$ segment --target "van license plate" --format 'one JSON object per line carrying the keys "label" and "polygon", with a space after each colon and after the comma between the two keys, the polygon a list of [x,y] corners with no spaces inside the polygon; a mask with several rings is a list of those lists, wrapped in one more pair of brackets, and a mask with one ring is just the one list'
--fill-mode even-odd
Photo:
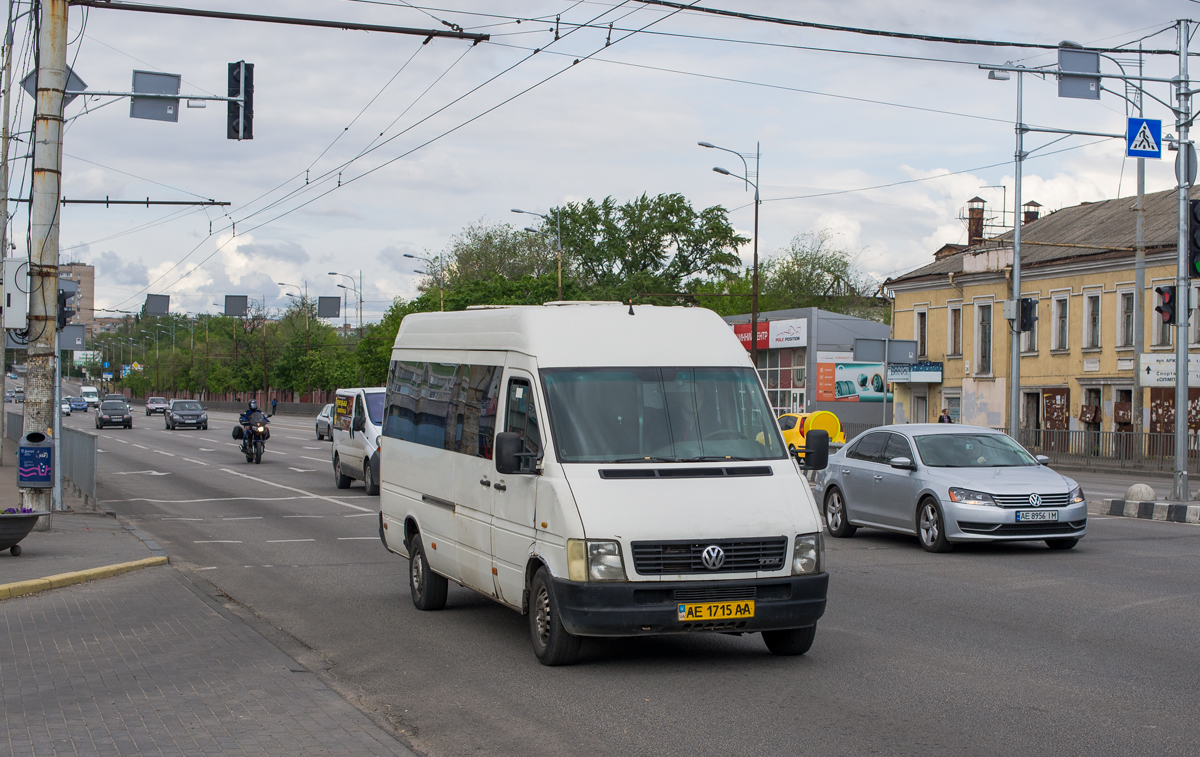
{"label": "van license plate", "polygon": [[754,617],[755,603],[752,599],[743,601],[704,603],[682,603],[677,605],[678,618],[679,622],[690,622],[716,620],[750,618]]}
{"label": "van license plate", "polygon": [[1016,511],[1016,522],[1031,522],[1038,521],[1042,522],[1053,521],[1058,521],[1058,512],[1054,510],[1044,510],[1040,511]]}

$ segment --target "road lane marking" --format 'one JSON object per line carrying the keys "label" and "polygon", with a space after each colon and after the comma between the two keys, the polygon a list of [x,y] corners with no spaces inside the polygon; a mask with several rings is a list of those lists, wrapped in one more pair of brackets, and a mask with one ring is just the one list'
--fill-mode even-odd
{"label": "road lane marking", "polygon": [[188,458],[181,458],[185,461],[194,463],[199,464],[203,466],[208,466],[209,464],[204,462]]}
{"label": "road lane marking", "polygon": [[353,517],[365,517],[371,515],[375,515],[374,511],[366,513],[359,513],[346,515],[342,516],[348,518]]}
{"label": "road lane marking", "polygon": [[322,515],[284,515],[283,518],[320,518],[325,517]]}
{"label": "road lane marking", "polygon": [[283,540],[267,540],[267,543],[287,543],[310,542],[315,542],[315,539],[285,539]]}
{"label": "road lane marking", "polygon": [[308,441],[308,437],[292,437],[288,436],[290,437],[284,437],[290,440],[307,441]]}
{"label": "road lane marking", "polygon": [[159,454],[160,454],[173,457],[176,456],[172,453],[170,453],[160,450],[152,450],[155,452]]}
{"label": "road lane marking", "polygon": [[368,536],[364,537],[338,537],[337,540],[376,540],[379,538],[375,536]]}
{"label": "road lane marking", "polygon": [[142,445],[136,443],[132,443],[133,445],[134,446],[144,450],[147,450],[148,448]]}
{"label": "road lane marking", "polygon": [[329,463],[332,461],[324,459],[320,459],[306,456],[299,456],[301,458],[323,463]]}
{"label": "road lane marking", "polygon": [[220,518],[223,520],[238,520],[259,519],[263,519],[263,516],[244,516],[240,517],[226,517]]}
{"label": "road lane marking", "polygon": [[201,518],[175,517],[165,517],[160,520],[166,521],[167,520],[194,521],[201,521],[205,519]]}
{"label": "road lane marking", "polygon": [[280,497],[276,498],[248,497],[209,498],[185,500],[174,500],[143,498],[135,498],[119,500],[105,500],[105,502],[115,503],[136,502],[180,504],[238,501],[268,502],[297,500],[302,499],[312,499],[317,497]]}
{"label": "road lane marking", "polygon": [[312,493],[305,490],[261,479],[226,468],[222,468],[221,470],[236,476],[243,477],[267,485],[288,490],[322,500],[368,513],[374,514],[374,510],[345,502],[326,496]]}
{"label": "road lane marking", "polygon": [[97,452],[100,453],[106,452],[106,450],[101,449],[97,448]]}
{"label": "road lane marking", "polygon": [[292,471],[303,473],[311,472],[315,472],[315,470],[309,469],[301,469],[293,467],[287,468]]}
{"label": "road lane marking", "polygon": [[198,571],[205,571],[210,570],[217,569],[217,566],[211,566],[207,567],[204,567],[195,569]]}
{"label": "road lane marking", "polygon": [[129,444],[130,443],[126,440],[120,439],[116,439],[117,442]]}
{"label": "road lane marking", "polygon": [[199,451],[204,452],[215,451],[215,449],[203,448],[199,448]]}
{"label": "road lane marking", "polygon": [[319,446],[315,447],[312,447],[306,446],[302,449],[309,450],[320,450],[324,448]]}
{"label": "road lane marking", "polygon": [[128,471],[114,472],[114,475],[120,475],[143,474],[154,476],[161,476],[170,475],[170,472],[160,472],[152,470],[146,470],[142,471]]}
{"label": "road lane marking", "polygon": [[197,544],[201,543],[243,543],[242,541],[230,540],[197,540],[192,542]]}

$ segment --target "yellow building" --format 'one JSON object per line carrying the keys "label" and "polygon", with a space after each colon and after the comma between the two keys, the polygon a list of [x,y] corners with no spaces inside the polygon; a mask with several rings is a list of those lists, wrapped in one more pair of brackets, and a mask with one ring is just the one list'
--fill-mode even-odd
{"label": "yellow building", "polygon": [[[1134,332],[1136,198],[1126,198],[1069,207],[1038,218],[1036,208],[1027,207],[1022,232],[1022,297],[1036,298],[1038,320],[1033,331],[1021,334],[1020,423],[1023,428],[1104,431],[1129,430],[1137,361]],[[918,359],[943,363],[942,384],[896,384],[896,422],[933,422],[945,407],[955,421],[1000,428],[1008,425],[1011,330],[1004,316],[1003,300],[1014,298],[1011,285],[1012,248],[1010,232],[994,239],[982,239],[982,201],[971,201],[971,246],[948,245],[935,253],[933,262],[884,283],[893,300],[892,337],[917,341]],[[1154,288],[1175,283],[1178,196],[1173,190],[1145,196],[1145,286],[1142,299],[1145,355],[1173,355],[1174,327],[1165,327],[1154,309],[1161,301]],[[1173,388],[1142,388],[1144,431],[1173,431]],[[1194,316],[1190,321],[1189,350],[1200,354],[1200,329]],[[1189,405],[1200,411],[1200,389],[1191,389]]]}

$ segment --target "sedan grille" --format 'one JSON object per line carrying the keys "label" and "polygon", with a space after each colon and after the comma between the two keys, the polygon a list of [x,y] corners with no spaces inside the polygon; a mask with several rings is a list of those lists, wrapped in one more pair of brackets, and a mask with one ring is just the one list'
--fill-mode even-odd
{"label": "sedan grille", "polygon": [[[697,541],[687,541],[631,542],[635,571],[642,575],[703,574],[743,572],[777,571],[783,568],[788,540],[785,536],[745,539],[724,539]],[[717,570],[711,570],[704,565],[702,554],[709,546],[718,546],[724,553],[724,562]]]}
{"label": "sedan grille", "polygon": [[[992,496],[998,506],[1006,508],[1026,508],[1033,507],[1030,501],[1031,494],[993,494]],[[1037,494],[1040,499],[1040,507],[1066,507],[1069,503],[1069,495],[1065,493],[1059,494]]]}

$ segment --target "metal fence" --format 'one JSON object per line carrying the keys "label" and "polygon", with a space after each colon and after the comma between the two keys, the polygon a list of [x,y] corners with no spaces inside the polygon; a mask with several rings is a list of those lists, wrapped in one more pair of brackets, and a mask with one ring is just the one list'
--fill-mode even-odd
{"label": "metal fence", "polygon": [[64,486],[68,485],[90,505],[96,504],[97,435],[71,428],[63,427],[60,448],[60,462]]}
{"label": "metal fence", "polygon": [[[1021,429],[1017,439],[1031,454],[1048,456],[1051,465],[1057,465],[1171,472],[1174,466],[1174,433],[1144,433],[1078,430]],[[1200,473],[1200,434],[1188,432],[1188,470],[1192,473]],[[845,423],[843,429],[848,441],[861,433],[880,425],[867,423]],[[1008,431],[1002,428],[994,430]]]}
{"label": "metal fence", "polygon": [[5,429],[7,438],[18,442],[23,435],[23,415],[21,414],[5,411],[7,416]]}

